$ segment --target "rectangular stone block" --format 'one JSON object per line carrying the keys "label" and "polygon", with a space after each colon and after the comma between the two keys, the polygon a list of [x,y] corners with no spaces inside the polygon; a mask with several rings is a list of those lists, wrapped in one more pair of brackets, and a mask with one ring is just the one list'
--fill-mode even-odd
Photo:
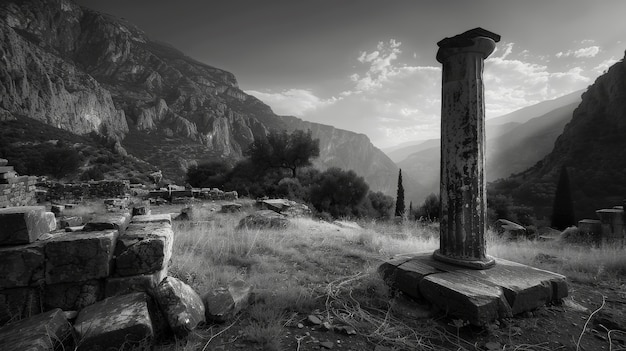
{"label": "rectangular stone block", "polygon": [[6,166],[8,164],[8,160],[3,158],[0,158],[0,166]]}
{"label": "rectangular stone block", "polygon": [[65,283],[46,285],[44,289],[43,306],[45,310],[56,308],[60,308],[64,310],[79,310],[87,306],[91,305],[104,298],[104,279],[79,282]]}
{"label": "rectangular stone block", "polygon": [[173,232],[171,226],[166,223],[155,223],[134,223],[130,225],[125,233],[118,238],[115,251],[115,274],[122,276],[131,276],[156,272],[166,268],[171,257],[173,245]]}
{"label": "rectangular stone block", "polygon": [[76,350],[124,350],[143,345],[151,345],[154,334],[147,301],[148,297],[145,293],[134,293],[109,298],[81,310],[75,322],[74,327],[80,342]]}
{"label": "rectangular stone block", "polygon": [[13,177],[4,179],[0,179],[0,184],[14,184],[23,182],[27,182],[29,177],[27,176],[16,176],[18,177]]}
{"label": "rectangular stone block", "polygon": [[41,235],[50,231],[49,217],[45,211],[45,207],[41,206],[24,206],[22,207],[12,207],[0,209],[0,245],[13,245],[28,244],[33,242]]}
{"label": "rectangular stone block", "polygon": [[0,173],[0,179],[4,179],[13,178],[17,176],[17,173],[13,171],[9,171],[11,172]]}
{"label": "rectangular stone block", "polygon": [[47,284],[53,284],[65,282],[75,282],[107,277],[111,272],[112,259],[118,234],[117,230],[106,230],[108,231],[64,233],[46,241],[45,248],[46,267],[45,272],[45,280]]}
{"label": "rectangular stone block", "polygon": [[2,290],[0,290],[0,324],[3,324],[9,321],[14,321],[30,317],[42,312],[42,295],[39,289],[28,287],[26,288],[17,288]]}
{"label": "rectangular stone block", "polygon": [[110,213],[99,215],[91,219],[84,227],[84,231],[100,231],[104,230],[113,229],[118,230],[120,234],[123,234],[130,222],[131,217],[130,213],[126,212],[118,212],[114,213]]}
{"label": "rectangular stone block", "polygon": [[44,276],[44,254],[43,245],[38,243],[7,247],[0,247],[0,290],[3,289],[36,285],[43,282]]}
{"label": "rectangular stone block", "polygon": [[171,225],[172,220],[171,218],[171,214],[167,213],[169,214],[163,214],[143,215],[139,215],[132,217],[131,223],[167,223]]}
{"label": "rectangular stone block", "polygon": [[39,351],[73,349],[72,328],[65,316],[62,310],[58,309],[39,314],[30,318],[11,323],[0,329],[0,350],[17,350]]}
{"label": "rectangular stone block", "polygon": [[159,271],[150,274],[146,274],[124,277],[110,277],[105,280],[105,297],[120,295],[137,292],[144,292],[148,293],[152,290],[167,276],[168,269],[167,267]]}
{"label": "rectangular stone block", "polygon": [[78,216],[64,216],[59,219],[58,223],[59,223],[58,227],[62,229],[64,228],[71,227],[82,226],[83,222],[83,221],[82,217]]}
{"label": "rectangular stone block", "polygon": [[0,173],[12,172],[14,171],[14,167],[12,166],[8,166],[4,165],[6,166],[0,166]]}

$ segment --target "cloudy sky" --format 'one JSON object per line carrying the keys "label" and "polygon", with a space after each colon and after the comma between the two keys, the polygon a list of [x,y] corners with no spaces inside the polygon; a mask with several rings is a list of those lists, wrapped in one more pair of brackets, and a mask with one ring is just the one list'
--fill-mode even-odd
{"label": "cloudy sky", "polygon": [[383,148],[405,142],[439,137],[441,66],[435,59],[437,41],[476,27],[482,27],[501,35],[502,40],[485,64],[485,83],[487,118],[497,117],[520,108],[586,88],[613,63],[623,58],[626,47],[626,0],[526,0],[522,1],[486,0],[221,0],[179,0],[175,1],[135,0],[77,0],[79,4],[126,19],[146,31],[152,38],[169,43],[196,59],[234,73],[242,89],[267,103],[277,114],[291,115],[368,135],[376,146]]}

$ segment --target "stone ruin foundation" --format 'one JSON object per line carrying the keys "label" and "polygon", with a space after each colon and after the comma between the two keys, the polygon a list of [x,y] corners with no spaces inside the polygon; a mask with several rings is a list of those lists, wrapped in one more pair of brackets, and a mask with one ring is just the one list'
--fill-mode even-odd
{"label": "stone ruin foundation", "polygon": [[479,326],[551,303],[558,302],[568,294],[566,278],[561,275],[493,257],[487,256],[485,236],[486,211],[485,150],[484,88],[482,78],[484,61],[494,50],[500,36],[479,27],[438,42],[437,60],[443,64],[442,85],[441,180],[440,248],[434,252],[401,255],[388,260],[379,267],[379,274],[393,287],[416,299],[425,299],[448,315]]}
{"label": "stone ruin foundation", "polygon": [[[214,302],[229,301],[229,292],[209,292],[203,300],[192,288],[176,278],[168,276],[168,269],[173,247],[174,235],[169,214],[131,216],[129,212],[113,212],[94,217],[81,231],[71,232],[57,230],[54,215],[42,206],[24,206],[0,209],[0,327],[0,350],[30,349],[36,345],[38,350],[56,350],[62,345],[67,349],[89,350],[98,349],[122,349],[140,345],[148,346],[160,335],[174,334],[179,337],[185,336],[208,317],[217,320],[227,317],[234,312],[232,308],[245,305],[245,300],[223,306]],[[246,289],[239,289],[240,300],[249,298],[250,288],[245,282],[236,282]]]}
{"label": "stone ruin foundation", "polygon": [[36,181],[36,177],[32,176],[18,176],[13,167],[8,164],[8,160],[0,158],[0,208],[15,206],[24,206],[33,205],[37,202],[35,189]]}

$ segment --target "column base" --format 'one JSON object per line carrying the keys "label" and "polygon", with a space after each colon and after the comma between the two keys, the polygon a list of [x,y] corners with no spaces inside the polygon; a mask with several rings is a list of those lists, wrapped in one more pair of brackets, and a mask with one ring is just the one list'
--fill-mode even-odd
{"label": "column base", "polygon": [[490,268],[495,265],[495,259],[490,256],[486,256],[484,260],[472,260],[460,259],[451,257],[441,254],[439,249],[433,253],[433,258],[439,261],[455,265],[474,269],[481,270]]}

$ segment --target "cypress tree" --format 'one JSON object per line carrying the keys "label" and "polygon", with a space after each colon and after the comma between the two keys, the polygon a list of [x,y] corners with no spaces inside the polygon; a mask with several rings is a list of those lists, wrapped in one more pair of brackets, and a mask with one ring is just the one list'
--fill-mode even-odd
{"label": "cypress tree", "polygon": [[572,198],[571,196],[569,176],[566,168],[564,165],[561,169],[554,200],[551,222],[551,227],[559,230],[563,230],[568,227],[576,224]]}
{"label": "cypress tree", "polygon": [[405,210],[404,193],[404,189],[402,183],[402,175],[401,170],[400,168],[398,179],[397,194],[395,210],[395,216],[403,216]]}

